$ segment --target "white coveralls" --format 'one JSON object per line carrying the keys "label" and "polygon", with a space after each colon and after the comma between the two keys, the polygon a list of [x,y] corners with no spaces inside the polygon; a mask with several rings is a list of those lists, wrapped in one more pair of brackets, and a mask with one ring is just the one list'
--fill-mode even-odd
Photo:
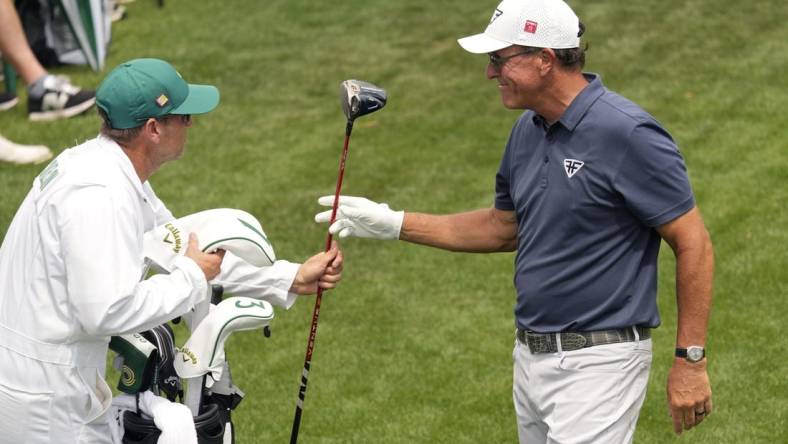
{"label": "white coveralls", "polygon": [[[38,176],[12,222],[0,250],[0,443],[111,443],[106,413],[111,401],[111,392],[104,380],[109,336],[146,330],[186,313],[208,293],[204,274],[190,258],[178,257],[172,273],[140,281],[143,270],[143,233],[174,218],[147,183],[141,183],[128,157],[115,142],[101,136],[62,153]],[[281,261],[262,269],[246,264],[227,252],[218,281],[232,294],[257,297],[286,308],[293,304],[297,295],[288,292],[300,264]]]}

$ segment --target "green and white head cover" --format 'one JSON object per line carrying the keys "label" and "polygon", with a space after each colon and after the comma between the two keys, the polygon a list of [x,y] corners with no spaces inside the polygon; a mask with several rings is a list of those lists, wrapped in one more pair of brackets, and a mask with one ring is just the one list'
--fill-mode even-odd
{"label": "green and white head cover", "polygon": [[148,390],[152,382],[157,352],[157,347],[137,332],[118,336],[112,336],[108,347],[118,354],[112,365],[121,373],[117,388],[124,393],[135,394]]}
{"label": "green and white head cover", "polygon": [[189,233],[195,233],[198,237],[199,246],[202,251],[211,252],[221,249],[227,250],[250,264],[260,267],[272,265],[276,259],[274,251],[258,220],[250,214],[242,210],[222,208],[203,211],[177,219],[159,226],[145,233],[143,249],[145,256],[162,269],[169,272],[176,257],[184,254],[187,248]]}
{"label": "green and white head cover", "polygon": [[273,307],[268,302],[246,297],[231,297],[212,307],[210,312],[194,330],[184,346],[179,349],[175,358],[175,369],[180,378],[194,378],[210,373],[211,378],[206,378],[206,387],[211,387],[214,382],[221,379],[224,367],[225,356],[224,347],[226,340],[234,331],[260,329],[269,324],[274,315]]}

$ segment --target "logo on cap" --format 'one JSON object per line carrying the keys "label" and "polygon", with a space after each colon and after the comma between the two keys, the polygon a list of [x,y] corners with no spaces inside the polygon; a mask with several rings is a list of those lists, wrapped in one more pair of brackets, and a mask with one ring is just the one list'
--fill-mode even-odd
{"label": "logo on cap", "polygon": [[496,8],[490,20],[490,24],[492,24],[497,18],[503,14],[503,11],[499,9]]}
{"label": "logo on cap", "polygon": [[156,100],[157,105],[160,107],[164,107],[169,101],[168,97],[164,94],[161,94]]}
{"label": "logo on cap", "polygon": [[528,33],[535,34],[535,33],[537,29],[538,23],[530,20],[526,20],[524,28],[524,31]]}

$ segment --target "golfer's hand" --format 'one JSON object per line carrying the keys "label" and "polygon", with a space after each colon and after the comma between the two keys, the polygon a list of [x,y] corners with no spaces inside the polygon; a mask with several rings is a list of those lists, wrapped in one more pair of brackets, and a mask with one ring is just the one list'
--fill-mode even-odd
{"label": "golfer's hand", "polygon": [[[344,238],[351,236],[384,240],[395,240],[399,238],[404,216],[404,211],[393,211],[384,203],[377,203],[362,197],[340,196],[338,209],[335,222],[328,228],[331,234]],[[315,221],[319,223],[330,222],[331,216],[331,210],[316,214]],[[323,196],[317,201],[321,205],[331,207],[335,196]]]}
{"label": "golfer's hand", "polygon": [[336,242],[333,242],[330,251],[316,254],[303,263],[298,270],[290,291],[301,295],[312,294],[317,292],[318,287],[325,289],[335,288],[337,284],[341,279],[341,275],[343,267],[343,255]]}
{"label": "golfer's hand", "polygon": [[711,389],[707,372],[705,359],[697,363],[690,363],[682,358],[676,358],[670,370],[667,385],[667,395],[669,411],[673,421],[674,430],[676,434],[681,434],[682,430],[687,430],[701,423],[712,411]]}
{"label": "golfer's hand", "polygon": [[186,251],[185,256],[191,259],[200,267],[208,281],[212,280],[214,278],[219,274],[225,251],[220,249],[213,253],[205,253],[200,250],[198,243],[197,235],[194,233],[190,233],[189,236],[188,246]]}

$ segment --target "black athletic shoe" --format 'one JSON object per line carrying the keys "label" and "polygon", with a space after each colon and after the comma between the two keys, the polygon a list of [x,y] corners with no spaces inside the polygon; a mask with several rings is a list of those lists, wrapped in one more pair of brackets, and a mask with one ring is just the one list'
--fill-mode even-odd
{"label": "black athletic shoe", "polygon": [[30,121],[48,121],[75,116],[91,108],[95,102],[95,91],[82,90],[71,84],[67,77],[50,75],[44,81],[45,93],[39,98],[28,97],[28,113]]}
{"label": "black athletic shoe", "polygon": [[13,108],[17,104],[19,100],[16,94],[11,93],[7,92],[2,92],[4,93],[0,93],[0,111],[4,111]]}

